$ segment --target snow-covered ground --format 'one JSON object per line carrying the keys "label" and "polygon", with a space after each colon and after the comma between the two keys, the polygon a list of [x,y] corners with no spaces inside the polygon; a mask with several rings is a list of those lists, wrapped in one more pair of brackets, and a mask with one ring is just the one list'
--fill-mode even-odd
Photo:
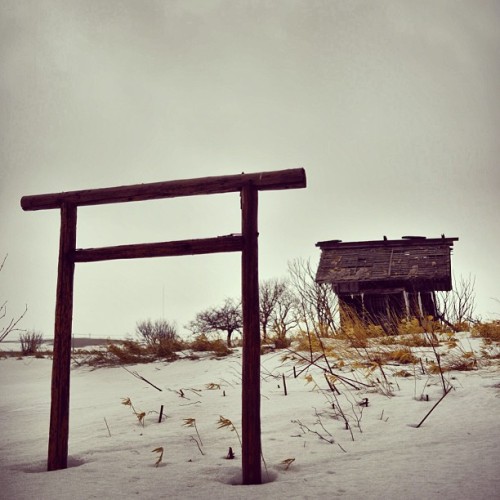
{"label": "snow-covered ground", "polygon": [[[8,499],[60,499],[257,498],[436,499],[500,499],[500,374],[498,359],[473,371],[453,371],[446,375],[453,388],[419,428],[415,427],[444,393],[439,375],[424,375],[418,366],[388,367],[386,371],[393,395],[371,388],[353,389],[337,380],[335,384],[341,394],[334,398],[321,371],[313,367],[294,378],[293,365],[299,371],[304,368],[291,360],[283,362],[283,351],[262,355],[262,440],[265,463],[263,486],[241,486],[241,450],[236,432],[219,427],[220,416],[228,418],[241,433],[241,350],[223,359],[183,359],[168,363],[159,362],[134,366],[92,369],[88,367],[72,368],[69,469],[46,473],[46,460],[49,420],[51,360],[29,357],[0,359],[2,394],[0,401],[0,497]],[[128,397],[137,413],[147,412],[142,426],[130,407],[122,403]],[[161,392],[129,373],[136,372],[160,388]],[[350,431],[334,407],[341,408],[350,424]],[[162,404],[167,418],[158,424],[158,412]],[[344,371],[344,375],[362,382],[359,373]],[[372,379],[380,388],[389,388],[372,372]],[[234,461],[226,458],[230,446],[236,454]],[[285,374],[288,396],[284,394],[281,374]],[[162,462],[155,466],[160,454],[154,449],[164,449]],[[409,376],[393,376],[404,368]],[[368,408],[357,404],[368,397]],[[476,349],[480,349],[480,340],[474,339]]]}

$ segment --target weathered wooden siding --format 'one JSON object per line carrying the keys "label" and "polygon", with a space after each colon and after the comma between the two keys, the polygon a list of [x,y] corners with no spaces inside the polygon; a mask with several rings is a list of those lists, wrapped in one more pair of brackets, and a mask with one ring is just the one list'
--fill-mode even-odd
{"label": "weathered wooden siding", "polygon": [[316,279],[319,283],[331,283],[338,293],[357,293],[367,290],[402,287],[408,290],[451,290],[451,247],[458,238],[420,239],[390,240],[344,243],[338,241],[316,243],[322,251]]}

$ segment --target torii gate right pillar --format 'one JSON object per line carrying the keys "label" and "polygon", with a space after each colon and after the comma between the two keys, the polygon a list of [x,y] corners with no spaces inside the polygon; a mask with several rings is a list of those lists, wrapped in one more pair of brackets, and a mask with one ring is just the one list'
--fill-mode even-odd
{"label": "torii gate right pillar", "polygon": [[260,337],[259,304],[258,249],[258,190],[250,183],[241,189],[242,227],[243,244],[242,255],[242,296],[243,332],[242,389],[242,460],[243,484],[261,484],[261,432],[260,409]]}

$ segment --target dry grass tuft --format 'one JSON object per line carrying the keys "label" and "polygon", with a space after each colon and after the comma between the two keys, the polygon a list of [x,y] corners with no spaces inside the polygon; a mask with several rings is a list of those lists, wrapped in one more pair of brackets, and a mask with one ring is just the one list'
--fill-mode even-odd
{"label": "dry grass tuft", "polygon": [[486,340],[491,341],[500,342],[500,320],[496,320],[490,322],[484,323],[480,323],[476,324],[472,330],[473,336],[482,338]]}
{"label": "dry grass tuft", "polygon": [[187,346],[195,352],[212,352],[218,357],[223,357],[228,355],[233,351],[228,348],[225,342],[220,339],[216,339],[212,340],[208,339],[206,335],[200,334]]}
{"label": "dry grass tuft", "polygon": [[327,346],[325,346],[324,342],[321,340],[313,333],[308,334],[308,333],[304,331],[300,331],[294,338],[295,343],[294,346],[294,350],[300,351],[315,352],[320,352],[327,351],[324,353],[329,354],[332,350]]}
{"label": "dry grass tuft", "polygon": [[354,314],[350,314],[344,321],[341,329],[337,337],[338,338],[347,340],[352,347],[359,348],[367,347],[369,343],[369,339],[373,339],[388,338],[382,326],[366,322]]}
{"label": "dry grass tuft", "polygon": [[155,345],[145,345],[132,340],[125,340],[117,342],[109,342],[104,350],[97,349],[86,351],[79,351],[84,357],[77,360],[75,356],[73,360],[79,364],[86,364],[94,367],[107,366],[114,366],[126,364],[135,364],[148,363],[159,359],[171,361],[177,358],[176,350],[181,346],[177,341],[169,342],[162,342]]}
{"label": "dry grass tuft", "polygon": [[406,347],[402,347],[392,350],[385,350],[380,353],[380,357],[383,363],[394,362],[400,364],[415,364],[419,362],[419,358],[415,356],[410,348]]}
{"label": "dry grass tuft", "polygon": [[398,344],[408,347],[429,347],[433,345],[437,345],[437,340],[431,335],[424,333],[414,333],[412,334],[403,336],[398,338]]}

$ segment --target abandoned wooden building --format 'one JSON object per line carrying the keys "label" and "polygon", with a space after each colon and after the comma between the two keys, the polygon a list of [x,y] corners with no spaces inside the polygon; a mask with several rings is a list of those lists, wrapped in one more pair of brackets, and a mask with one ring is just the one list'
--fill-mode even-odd
{"label": "abandoned wooden building", "polygon": [[453,242],[459,238],[442,236],[441,238],[429,238],[418,236],[406,236],[398,240],[389,240],[385,237],[380,241],[344,242],[337,240],[319,242],[315,245],[321,249],[320,261],[316,276],[316,283],[330,283],[338,297],[341,322],[345,320],[347,313],[354,312],[359,318],[384,326],[409,317],[437,317],[435,292],[452,290],[451,253]]}

